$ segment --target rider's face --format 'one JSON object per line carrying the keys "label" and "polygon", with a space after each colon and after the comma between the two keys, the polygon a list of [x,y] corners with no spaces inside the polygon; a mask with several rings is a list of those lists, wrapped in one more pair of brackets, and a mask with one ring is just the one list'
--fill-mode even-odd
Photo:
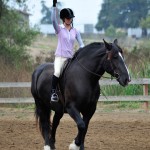
{"label": "rider's face", "polygon": [[70,25],[72,22],[72,18],[65,18],[65,21],[64,19],[65,24]]}

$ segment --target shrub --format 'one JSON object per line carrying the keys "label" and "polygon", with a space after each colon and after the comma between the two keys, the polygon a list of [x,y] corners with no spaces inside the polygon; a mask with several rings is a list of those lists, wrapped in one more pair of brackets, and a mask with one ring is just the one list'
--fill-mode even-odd
{"label": "shrub", "polygon": [[125,31],[121,29],[117,29],[112,25],[110,25],[106,30],[105,35],[111,38],[117,37],[115,38],[125,37],[126,35]]}
{"label": "shrub", "polygon": [[28,47],[36,36],[38,32],[36,30],[30,29],[28,25],[26,24],[21,24],[20,22],[22,18],[21,17],[17,12],[17,11],[6,8],[6,9],[3,10],[3,13],[0,19],[0,55],[5,58],[8,62],[16,66],[19,66],[20,62],[29,60],[29,56],[27,53],[27,45]]}

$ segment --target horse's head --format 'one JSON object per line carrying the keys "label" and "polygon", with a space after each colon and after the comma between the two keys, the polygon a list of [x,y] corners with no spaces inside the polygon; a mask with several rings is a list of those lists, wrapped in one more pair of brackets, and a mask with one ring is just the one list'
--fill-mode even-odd
{"label": "horse's head", "polygon": [[112,75],[114,77],[116,77],[116,80],[121,84],[119,85],[125,86],[129,84],[127,83],[131,81],[129,74],[129,72],[124,60],[123,53],[122,49],[117,45],[117,39],[112,43],[108,43],[104,40],[103,39],[105,46],[107,55],[104,65],[104,70],[108,73]]}

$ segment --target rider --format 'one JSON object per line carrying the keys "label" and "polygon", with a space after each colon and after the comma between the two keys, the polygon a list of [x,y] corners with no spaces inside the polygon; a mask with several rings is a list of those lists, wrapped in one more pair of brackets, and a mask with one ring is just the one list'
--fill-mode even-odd
{"label": "rider", "polygon": [[58,41],[57,48],[55,53],[54,68],[54,74],[52,78],[52,84],[51,97],[51,101],[56,102],[58,102],[59,99],[57,94],[56,91],[56,86],[57,86],[60,74],[60,71],[65,62],[68,58],[72,58],[74,53],[73,50],[75,39],[76,39],[80,47],[83,47],[84,45],[79,32],[76,28],[73,27],[73,18],[75,17],[73,11],[69,8],[65,8],[60,11],[60,19],[62,20],[63,24],[61,25],[58,24],[57,15],[57,10],[56,6],[57,0],[53,0],[52,16],[52,20],[53,26],[58,37]]}

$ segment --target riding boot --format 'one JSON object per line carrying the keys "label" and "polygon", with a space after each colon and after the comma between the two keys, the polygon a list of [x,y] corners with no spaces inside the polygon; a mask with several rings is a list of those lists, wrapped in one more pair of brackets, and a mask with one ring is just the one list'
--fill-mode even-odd
{"label": "riding boot", "polygon": [[59,80],[59,78],[54,75],[53,74],[52,81],[51,94],[51,101],[54,102],[58,102],[59,98],[56,92],[56,88]]}

